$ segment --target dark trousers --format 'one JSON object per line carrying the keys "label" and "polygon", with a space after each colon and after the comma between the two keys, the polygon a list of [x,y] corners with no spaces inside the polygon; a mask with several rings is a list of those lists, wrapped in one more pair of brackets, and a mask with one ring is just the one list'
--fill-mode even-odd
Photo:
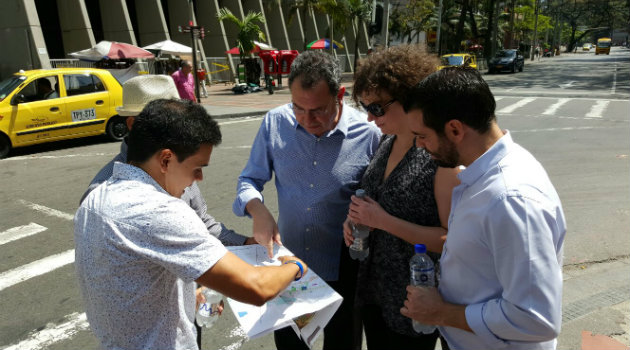
{"label": "dark trousers", "polygon": [[361,308],[361,313],[367,344],[368,350],[406,349],[423,350],[433,350],[437,341],[439,332],[437,330],[432,334],[425,334],[415,337],[405,335],[395,332],[388,327],[383,319],[380,306],[374,305],[367,305]]}
{"label": "dark trousers", "polygon": [[[358,263],[350,258],[347,247],[343,245],[341,253],[339,277],[338,281],[326,281],[332,288],[344,298],[342,303],[339,308],[324,329],[324,341],[323,350],[349,350],[360,349],[361,343],[361,331],[357,316],[359,316],[354,312],[354,300]],[[287,327],[274,332],[274,338],[276,346],[278,350],[308,350],[306,343],[297,336],[291,327]]]}

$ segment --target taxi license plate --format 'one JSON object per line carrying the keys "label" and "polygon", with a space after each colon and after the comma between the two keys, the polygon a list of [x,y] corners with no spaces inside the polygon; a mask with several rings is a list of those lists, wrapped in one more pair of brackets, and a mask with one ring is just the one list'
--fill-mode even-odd
{"label": "taxi license plate", "polygon": [[73,110],[71,113],[73,123],[74,122],[78,122],[88,120],[96,119],[96,115],[95,110],[94,108],[90,108],[86,109],[78,110]]}

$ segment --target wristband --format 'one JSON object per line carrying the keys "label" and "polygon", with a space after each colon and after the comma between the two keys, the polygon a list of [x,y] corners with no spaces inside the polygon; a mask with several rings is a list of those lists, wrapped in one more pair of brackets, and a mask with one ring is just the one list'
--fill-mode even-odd
{"label": "wristband", "polygon": [[294,281],[298,281],[299,280],[303,277],[304,271],[303,265],[299,262],[295,260],[289,260],[283,263],[285,264],[294,263],[299,267],[300,271],[300,276],[295,278]]}

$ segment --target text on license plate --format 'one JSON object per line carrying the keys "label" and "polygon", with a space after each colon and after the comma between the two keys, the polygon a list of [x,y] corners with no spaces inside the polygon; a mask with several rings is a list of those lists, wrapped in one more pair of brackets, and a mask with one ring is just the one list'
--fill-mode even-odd
{"label": "text on license plate", "polygon": [[96,119],[96,113],[94,108],[90,108],[86,109],[76,110],[71,111],[72,121],[75,122]]}

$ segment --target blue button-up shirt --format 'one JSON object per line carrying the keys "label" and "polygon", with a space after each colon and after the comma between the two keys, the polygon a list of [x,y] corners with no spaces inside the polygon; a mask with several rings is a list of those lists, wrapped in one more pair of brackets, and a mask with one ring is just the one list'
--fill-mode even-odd
{"label": "blue button-up shirt", "polygon": [[299,126],[290,103],[269,111],[265,117],[253,144],[249,160],[239,178],[236,198],[233,205],[233,212],[240,217],[246,215],[245,205],[251,200],[257,198],[263,200],[261,192],[274,173],[279,206],[278,225],[283,244],[304,261],[326,281],[335,281],[338,277],[340,255],[343,239],[343,223],[347,215],[350,197],[357,188],[363,173],[378,146],[381,134],[379,129],[372,123],[367,122],[366,115],[344,104],[341,117],[335,128],[319,138]]}
{"label": "blue button-up shirt", "polygon": [[466,305],[466,320],[474,333],[450,327],[440,327],[441,332],[448,342],[451,349],[554,349],[562,320],[562,250],[566,229],[566,223],[559,198],[544,169],[532,155],[513,141],[507,133],[486,152],[458,175],[461,182],[453,191],[448,235],[441,258],[441,277],[439,290],[444,299],[451,303]]}

